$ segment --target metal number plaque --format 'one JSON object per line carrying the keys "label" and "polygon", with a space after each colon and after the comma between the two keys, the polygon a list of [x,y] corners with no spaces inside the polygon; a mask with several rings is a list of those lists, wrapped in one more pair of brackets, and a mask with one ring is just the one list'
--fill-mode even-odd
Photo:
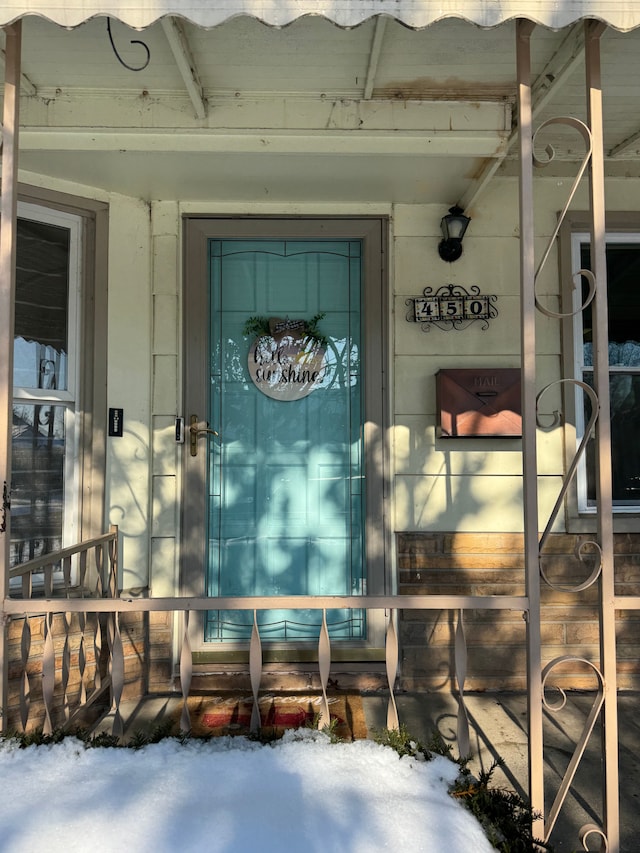
{"label": "metal number plaque", "polygon": [[489,320],[497,316],[498,312],[494,304],[497,300],[497,295],[481,295],[478,286],[471,286],[469,290],[460,285],[448,284],[435,290],[429,286],[424,289],[423,296],[408,298],[405,303],[412,308],[407,314],[407,321],[420,323],[423,331],[428,331],[434,325],[446,330],[467,328],[474,321],[482,321],[482,329],[488,329]]}

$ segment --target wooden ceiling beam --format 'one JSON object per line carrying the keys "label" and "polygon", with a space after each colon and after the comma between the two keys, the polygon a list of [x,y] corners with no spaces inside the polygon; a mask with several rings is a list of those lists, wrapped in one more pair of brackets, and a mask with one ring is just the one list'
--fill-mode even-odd
{"label": "wooden ceiling beam", "polygon": [[[37,95],[37,87],[25,73],[21,69],[20,76],[20,88],[21,94],[31,97]],[[0,30],[2,34],[2,45],[0,48],[0,69],[4,78],[6,63],[6,53],[4,48],[5,42],[5,36],[4,31]]]}
{"label": "wooden ceiling beam", "polygon": [[193,105],[196,117],[200,119],[206,118],[207,112],[207,105],[197,67],[190,48],[185,30],[182,22],[173,17],[165,17],[161,19],[161,24],[166,36],[177,66]]}
{"label": "wooden ceiling beam", "polygon": [[634,159],[640,144],[640,129],[639,129],[625,139],[609,150],[607,157],[625,159],[620,156],[631,149],[635,149],[633,151]]}
{"label": "wooden ceiling beam", "polygon": [[374,87],[377,69],[382,50],[383,43],[387,22],[387,18],[379,15],[376,19],[374,35],[370,52],[367,72],[363,96],[365,100],[371,99]]}
{"label": "wooden ceiling beam", "polygon": [[[534,120],[571,77],[584,60],[584,28],[582,22],[573,26],[532,86],[532,116]],[[488,160],[478,178],[472,184],[458,204],[465,210],[471,207],[486,188],[518,138],[517,118],[514,118],[513,128],[503,152],[499,157]]]}

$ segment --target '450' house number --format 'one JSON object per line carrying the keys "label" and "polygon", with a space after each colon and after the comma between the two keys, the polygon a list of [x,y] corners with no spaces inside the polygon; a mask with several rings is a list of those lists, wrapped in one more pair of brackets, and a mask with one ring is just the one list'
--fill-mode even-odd
{"label": "'450' house number", "polygon": [[482,329],[488,328],[490,319],[494,318],[498,313],[494,303],[498,300],[496,295],[481,295],[478,286],[472,286],[469,291],[459,285],[447,284],[434,291],[432,287],[426,287],[421,297],[413,297],[406,300],[406,304],[412,306],[412,310],[407,314],[407,320],[421,323],[423,331],[428,331],[433,324],[445,329],[463,329],[476,320],[482,321]]}

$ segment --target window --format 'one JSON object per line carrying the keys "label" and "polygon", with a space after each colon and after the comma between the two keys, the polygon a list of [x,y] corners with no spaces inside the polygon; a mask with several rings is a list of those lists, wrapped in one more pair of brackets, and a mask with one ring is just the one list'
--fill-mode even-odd
{"label": "window", "polygon": [[53,551],[77,539],[79,523],[78,408],[79,373],[78,345],[80,338],[80,291],[82,263],[82,217],[29,204],[20,204],[18,210],[16,296],[14,343],[12,454],[11,566]]}
{"label": "window", "polygon": [[[640,512],[640,373],[640,291],[637,284],[640,279],[640,232],[607,233],[606,253],[608,286],[608,321],[613,495],[614,510],[619,513]],[[575,377],[593,385],[593,367],[591,306],[577,313],[574,320],[574,337]],[[595,443],[591,439],[587,445],[586,460],[578,471],[578,510],[584,512],[595,510]],[[588,233],[574,233],[572,237],[572,269],[590,269],[590,249]],[[579,442],[590,414],[590,401],[580,396],[576,403],[576,423]],[[574,310],[579,307],[579,294],[575,293]],[[588,292],[587,284],[583,281],[583,300]]]}

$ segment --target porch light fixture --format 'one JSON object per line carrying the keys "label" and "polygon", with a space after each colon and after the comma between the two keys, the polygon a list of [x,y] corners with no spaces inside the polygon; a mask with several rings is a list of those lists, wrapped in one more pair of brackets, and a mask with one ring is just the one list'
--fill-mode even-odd
{"label": "porch light fixture", "polygon": [[443,237],[438,246],[438,251],[441,259],[450,263],[457,260],[462,255],[462,241],[467,228],[470,221],[470,217],[465,216],[463,210],[456,205],[450,208],[448,214],[443,217],[440,224]]}

